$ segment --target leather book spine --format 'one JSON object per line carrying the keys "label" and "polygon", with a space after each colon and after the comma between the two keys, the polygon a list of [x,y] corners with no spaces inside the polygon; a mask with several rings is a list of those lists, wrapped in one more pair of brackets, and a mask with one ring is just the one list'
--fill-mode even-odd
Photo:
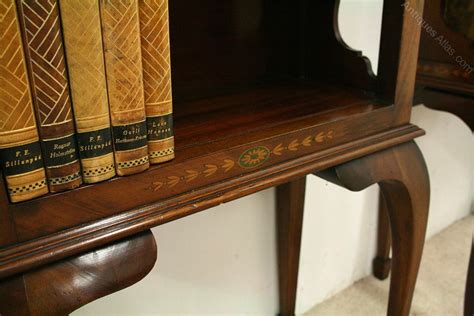
{"label": "leather book spine", "polygon": [[11,202],[19,202],[28,200],[48,193],[46,177],[35,119],[21,37],[18,14],[14,0],[0,0],[0,127],[0,156],[1,164]]}
{"label": "leather book spine", "polygon": [[139,0],[141,41],[142,48],[143,68],[143,76],[147,121],[149,156],[152,164],[168,161],[175,157],[174,150],[173,118],[170,50],[168,0]]}
{"label": "leather book spine", "polygon": [[74,116],[76,127],[80,161],[82,167],[83,179],[84,183],[94,183],[106,180],[115,176],[115,167],[112,140],[109,107],[105,74],[104,57],[99,7],[99,0],[59,0],[67,63],[69,75]]}
{"label": "leather book spine", "polygon": [[72,110],[65,62],[65,58],[57,0],[18,0],[19,4],[20,18],[26,49],[26,59],[30,74],[33,98],[33,103],[35,108],[43,155],[50,192],[59,192],[75,188],[81,185],[82,181],[81,169],[78,157]]}
{"label": "leather book spine", "polygon": [[117,174],[121,176],[129,175],[144,171],[149,168],[146,117],[144,99],[141,49],[138,10],[138,0],[100,0],[100,6],[105,57],[106,73],[113,138]]}

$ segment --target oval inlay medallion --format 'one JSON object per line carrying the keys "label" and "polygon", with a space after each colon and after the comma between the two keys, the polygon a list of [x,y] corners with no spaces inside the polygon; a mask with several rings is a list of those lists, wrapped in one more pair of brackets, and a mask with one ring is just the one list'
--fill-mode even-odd
{"label": "oval inlay medallion", "polygon": [[270,150],[267,148],[262,146],[258,146],[247,150],[241,154],[241,155],[238,162],[241,167],[246,168],[253,168],[257,167],[261,165],[268,160],[269,156],[270,156]]}

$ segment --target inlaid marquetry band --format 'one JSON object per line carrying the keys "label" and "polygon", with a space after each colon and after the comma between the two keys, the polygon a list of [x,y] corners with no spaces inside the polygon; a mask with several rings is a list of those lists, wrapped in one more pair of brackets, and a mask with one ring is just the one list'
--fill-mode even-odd
{"label": "inlaid marquetry band", "polygon": [[243,169],[254,169],[262,166],[273,158],[300,151],[300,149],[313,147],[333,140],[336,136],[333,130],[321,131],[313,135],[308,135],[301,139],[294,139],[287,144],[280,143],[272,147],[263,145],[252,147],[245,150],[239,155],[237,159],[230,158],[206,164],[200,169],[190,169],[182,170],[181,175],[175,175],[167,176],[166,179],[152,181],[150,188],[156,192],[165,187],[172,188],[180,184],[192,182],[201,177],[210,177],[220,172],[227,173],[234,169],[237,166]]}

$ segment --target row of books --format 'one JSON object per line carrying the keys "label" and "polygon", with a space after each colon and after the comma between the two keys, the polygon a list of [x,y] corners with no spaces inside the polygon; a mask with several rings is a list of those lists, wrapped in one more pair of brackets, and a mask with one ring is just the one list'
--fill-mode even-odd
{"label": "row of books", "polygon": [[11,202],[25,201],[50,192],[59,192],[77,187],[84,183],[95,183],[119,176],[131,175],[146,170],[151,164],[164,162],[174,158],[174,140],[173,136],[170,53],[167,0],[0,0],[0,159]]}

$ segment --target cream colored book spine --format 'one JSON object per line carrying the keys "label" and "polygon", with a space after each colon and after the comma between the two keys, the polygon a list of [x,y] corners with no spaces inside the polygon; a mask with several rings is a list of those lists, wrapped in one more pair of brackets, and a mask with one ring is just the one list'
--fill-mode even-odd
{"label": "cream colored book spine", "polygon": [[168,0],[139,0],[140,20],[144,86],[147,121],[149,155],[151,164],[164,162],[175,158],[174,150],[173,119],[170,49],[168,4]]}
{"label": "cream colored book spine", "polygon": [[109,108],[105,72],[102,36],[99,7],[99,0],[60,0],[60,8],[72,98],[80,160],[83,173],[83,182],[88,183],[94,183],[106,180],[116,175],[115,170]]}
{"label": "cream colored book spine", "polygon": [[11,202],[19,202],[31,199],[48,193],[46,177],[35,119],[24,55],[19,24],[19,20],[14,0],[0,0],[0,59],[0,155],[2,168]]}
{"label": "cream colored book spine", "polygon": [[118,175],[123,176],[141,172],[149,168],[146,118],[143,85],[143,76],[139,21],[137,0],[100,0],[100,7],[105,55],[106,74],[112,127],[113,127],[113,141],[115,154],[116,170]]}

